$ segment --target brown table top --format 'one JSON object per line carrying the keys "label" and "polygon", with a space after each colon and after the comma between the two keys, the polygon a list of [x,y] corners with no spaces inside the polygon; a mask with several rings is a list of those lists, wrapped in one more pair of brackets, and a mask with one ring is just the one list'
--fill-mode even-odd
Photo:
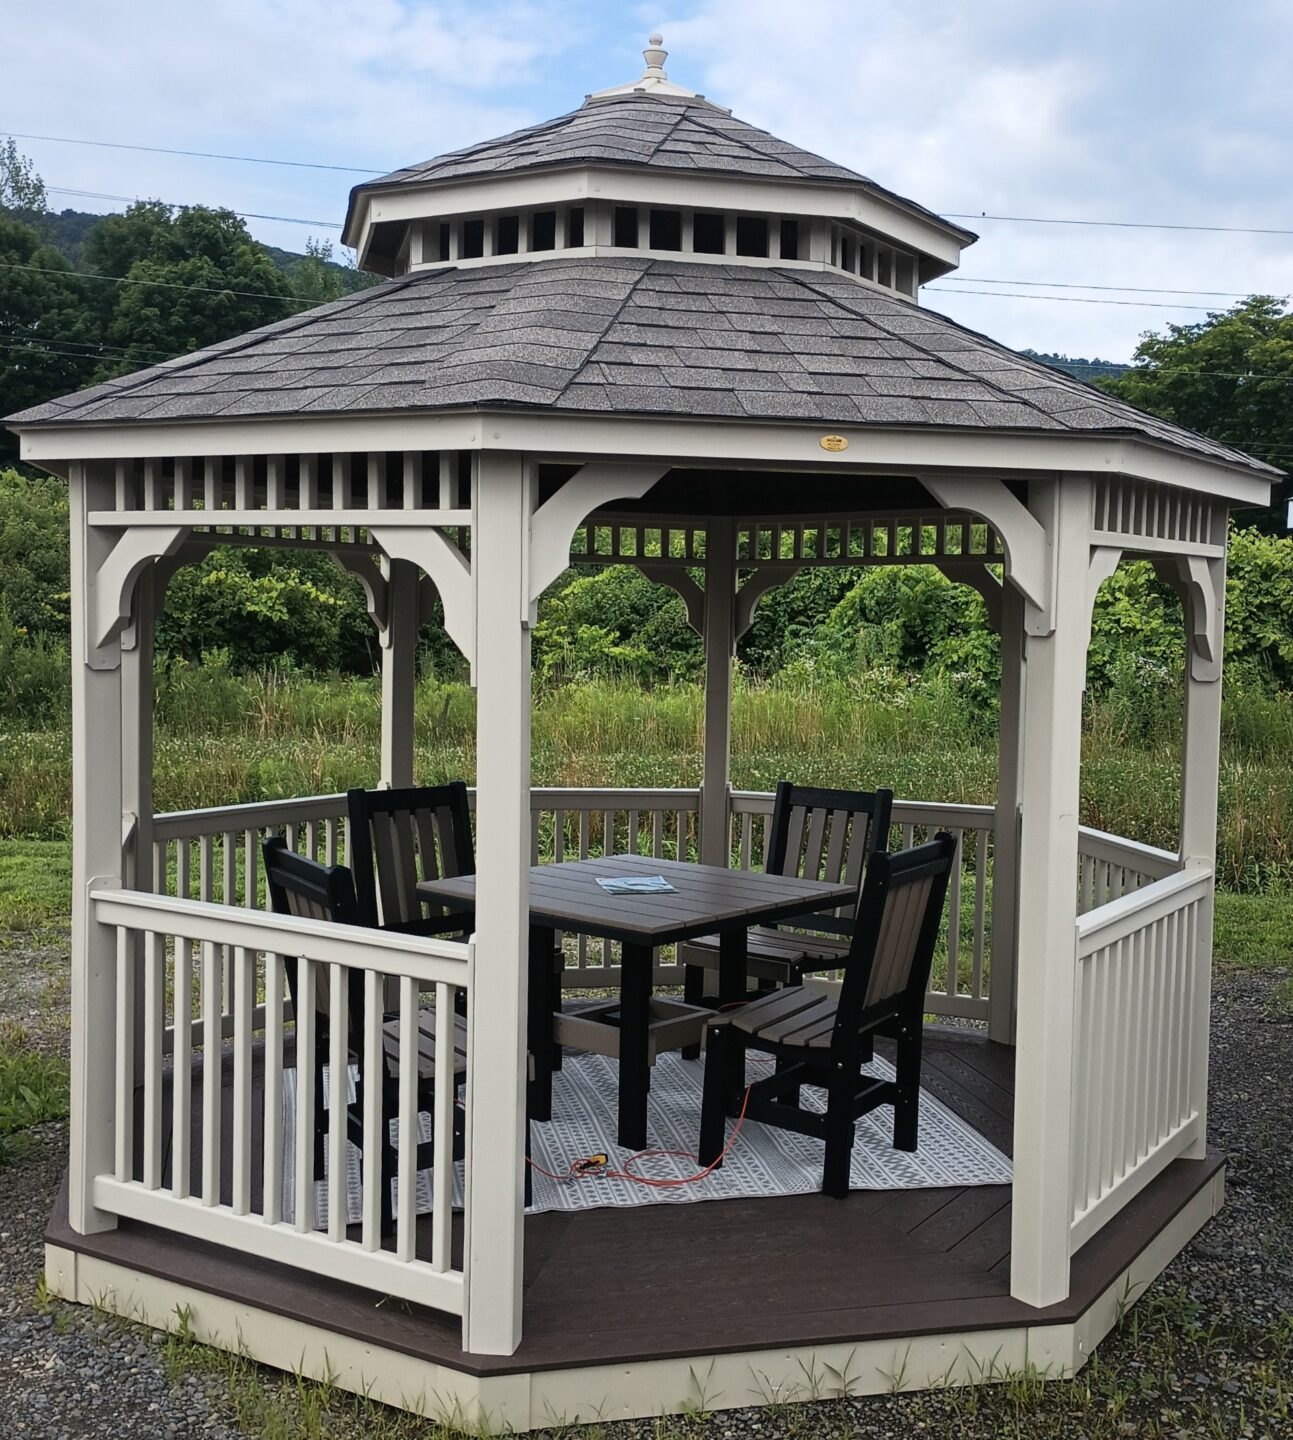
{"label": "brown table top", "polygon": [[[771,922],[807,912],[832,909],[855,899],[854,886],[630,855],[613,856],[532,867],[530,873],[530,914],[532,923],[550,924],[555,928],[637,944],[657,946],[721,930]],[[597,877],[661,874],[674,888],[673,892],[614,896],[597,885]],[[475,875],[420,882],[418,892],[440,900],[475,901]]]}

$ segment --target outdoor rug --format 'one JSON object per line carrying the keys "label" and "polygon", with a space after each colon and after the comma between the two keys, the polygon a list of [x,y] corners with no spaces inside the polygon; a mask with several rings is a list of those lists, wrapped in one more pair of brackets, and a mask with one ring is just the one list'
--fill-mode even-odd
{"label": "outdoor rug", "polygon": [[[695,1183],[659,1188],[604,1174],[557,1180],[550,1176],[567,1176],[573,1162],[602,1152],[610,1157],[610,1169],[622,1170],[631,1153],[615,1144],[618,1077],[617,1062],[604,1056],[567,1052],[553,1083],[553,1120],[531,1125],[533,1201],[528,1213],[789,1195],[820,1190],[823,1142],[746,1120],[722,1167]],[[892,1148],[892,1110],[887,1105],[858,1120],[851,1167],[851,1189],[874,1190],[956,1187],[1011,1183],[1011,1161],[935,1097],[921,1090],[919,1149],[912,1155]],[[703,1063],[668,1053],[659,1056],[650,1080],[649,1147],[684,1152],[681,1156],[644,1157],[630,1168],[653,1179],[694,1176],[699,1168],[692,1160],[698,1139]],[[294,1215],[294,1152],[296,1072],[284,1071],[284,1218]],[[361,1214],[360,1151],[348,1144],[347,1184],[349,1223],[358,1223]],[[429,1170],[417,1175],[417,1212],[428,1213],[433,1202]],[[326,1180],[316,1185],[316,1225],[327,1224]],[[824,1092],[806,1086],[802,1092],[804,1105],[824,1109]],[[879,1056],[865,1070],[887,1080],[894,1070]],[[455,1166],[454,1204],[462,1205],[462,1165]],[[419,1116],[420,1140],[431,1138],[431,1116]],[[356,1073],[352,1066],[350,1078],[352,1100]]]}

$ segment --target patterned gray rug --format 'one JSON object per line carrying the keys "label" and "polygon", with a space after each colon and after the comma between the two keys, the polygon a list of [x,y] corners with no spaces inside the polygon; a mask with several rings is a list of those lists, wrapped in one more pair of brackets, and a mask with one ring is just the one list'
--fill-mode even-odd
{"label": "patterned gray rug", "polygon": [[[789,1195],[819,1190],[824,1149],[820,1141],[749,1121],[744,1123],[721,1168],[694,1182],[658,1187],[608,1173],[565,1179],[574,1163],[600,1153],[609,1156],[609,1169],[622,1172],[631,1155],[616,1144],[617,1062],[602,1056],[566,1053],[562,1070],[554,1077],[552,1122],[532,1125],[533,1203],[528,1213]],[[1011,1183],[1011,1162],[972,1127],[926,1091],[921,1092],[919,1149],[912,1155],[892,1148],[892,1110],[886,1106],[858,1120],[852,1156],[851,1188],[862,1190],[914,1189]],[[681,1181],[695,1175],[703,1064],[670,1053],[660,1056],[652,1073],[649,1112],[649,1143],[652,1149],[684,1152],[679,1155],[643,1156],[628,1168],[649,1179]],[[294,1215],[295,1070],[284,1072],[284,1218]],[[347,1171],[349,1223],[357,1223],[361,1213],[360,1151],[349,1144]],[[429,1171],[418,1173],[418,1213],[428,1213],[432,1203]],[[327,1224],[326,1180],[316,1185],[316,1225]],[[866,1072],[886,1080],[894,1074],[888,1062],[877,1057]],[[824,1109],[824,1093],[805,1087],[801,1103]],[[431,1139],[431,1117],[419,1114],[420,1139]],[[455,1207],[462,1204],[462,1164],[456,1166]],[[355,1070],[350,1075],[352,1099]]]}

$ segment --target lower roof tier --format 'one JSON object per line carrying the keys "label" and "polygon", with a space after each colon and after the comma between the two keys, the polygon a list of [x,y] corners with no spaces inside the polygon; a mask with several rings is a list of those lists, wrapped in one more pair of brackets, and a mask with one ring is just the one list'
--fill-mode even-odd
{"label": "lower roof tier", "polygon": [[1067,375],[1009,350],[925,307],[894,299],[827,272],[744,268],[637,257],[574,257],[462,270],[440,270],[396,280],[191,354],[9,416],[12,426],[126,423],[511,407],[619,415],[1023,432],[1131,435],[1270,476],[1280,473],[1239,452],[1138,410]]}

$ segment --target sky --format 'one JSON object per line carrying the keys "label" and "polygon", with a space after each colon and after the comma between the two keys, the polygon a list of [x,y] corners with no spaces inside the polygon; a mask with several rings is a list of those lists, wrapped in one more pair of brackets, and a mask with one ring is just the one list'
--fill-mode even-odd
{"label": "sky", "polygon": [[[664,33],[669,78],[705,94],[743,119],[845,165],[943,214],[1123,222],[1119,227],[964,218],[982,238],[964,254],[958,277],[926,288],[925,303],[1013,347],[1127,361],[1144,331],[1197,322],[1246,294],[1293,292],[1293,4],[1288,0],[1090,0],[793,0],[677,0],[667,5],[588,0],[220,0],[205,3],[0,0],[7,49],[0,126],[36,164],[55,208],[110,210],[122,203],[71,192],[221,205],[259,217],[246,221],[259,240],[299,251],[308,237],[337,240],[354,172],[158,154],[24,137],[37,136],[216,152],[382,172],[569,111],[590,91],[637,78],[647,34]],[[1142,225],[1231,227],[1231,232],[1132,228]]]}

